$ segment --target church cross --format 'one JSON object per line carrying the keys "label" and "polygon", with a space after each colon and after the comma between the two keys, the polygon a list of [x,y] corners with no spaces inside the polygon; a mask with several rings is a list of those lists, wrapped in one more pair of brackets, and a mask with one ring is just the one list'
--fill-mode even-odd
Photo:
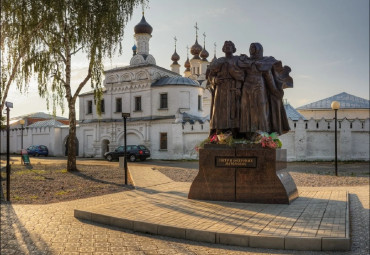
{"label": "church cross", "polygon": [[205,47],[205,41],[206,35],[204,31],[203,35],[204,39],[204,49]]}
{"label": "church cross", "polygon": [[216,46],[217,46],[215,41],[214,46],[214,56],[216,56]]}
{"label": "church cross", "polygon": [[175,43],[175,50],[176,52],[176,47],[177,39],[175,35],[174,39]]}
{"label": "church cross", "polygon": [[187,57],[188,59],[189,55],[188,52],[189,54],[189,49],[188,44],[186,48],[187,50]]}
{"label": "church cross", "polygon": [[197,25],[197,21],[196,24],[194,27],[196,30],[196,39],[198,39],[198,33],[199,27]]}

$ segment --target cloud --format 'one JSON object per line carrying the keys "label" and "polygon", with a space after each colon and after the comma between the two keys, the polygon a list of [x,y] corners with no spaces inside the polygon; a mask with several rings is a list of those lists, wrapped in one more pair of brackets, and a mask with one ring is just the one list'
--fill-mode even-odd
{"label": "cloud", "polygon": [[297,100],[296,101],[297,105],[300,106],[308,104],[314,102],[308,98],[302,98]]}
{"label": "cloud", "polygon": [[103,63],[104,69],[105,70],[113,69],[114,68],[127,66],[130,64],[126,62],[120,62],[114,60],[114,59],[111,61],[107,61]]}
{"label": "cloud", "polygon": [[344,65],[351,64],[353,62],[353,58],[350,58],[346,59],[341,59],[332,61],[324,62],[323,63],[323,64],[318,67],[332,67],[340,65]]}
{"label": "cloud", "polygon": [[215,8],[207,10],[205,14],[208,16],[213,17],[218,17],[224,14],[225,14],[227,9],[225,8]]}
{"label": "cloud", "polygon": [[80,80],[82,81],[86,76],[88,72],[88,67],[83,67],[79,68],[73,68],[71,72],[71,78],[72,82],[76,80],[76,81]]}
{"label": "cloud", "polygon": [[299,74],[294,77],[296,77],[302,79],[311,80],[314,78],[312,76],[303,74]]}

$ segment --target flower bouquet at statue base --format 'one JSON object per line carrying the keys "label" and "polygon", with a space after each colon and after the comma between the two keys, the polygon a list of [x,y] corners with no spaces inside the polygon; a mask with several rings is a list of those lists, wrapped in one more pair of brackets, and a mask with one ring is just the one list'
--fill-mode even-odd
{"label": "flower bouquet at statue base", "polygon": [[233,143],[233,136],[231,131],[226,131],[228,132],[222,133],[217,134],[218,145],[219,144],[225,144],[232,145]]}
{"label": "flower bouquet at statue base", "polygon": [[251,142],[257,144],[262,144],[260,145],[264,148],[270,148],[274,149],[283,147],[282,146],[282,143],[280,139],[278,137],[277,133],[274,132],[269,134],[269,133],[261,131],[257,131],[252,137]]}
{"label": "flower bouquet at statue base", "polygon": [[232,145],[234,140],[233,141],[232,132],[230,131],[228,131],[224,133],[218,133],[220,134],[215,133],[210,135],[207,139],[203,140],[201,143],[196,146],[195,145],[195,149],[198,153],[200,148],[204,148],[204,145],[207,144],[226,144],[230,146]]}
{"label": "flower bouquet at statue base", "polygon": [[226,132],[217,134],[217,133],[212,134],[198,145],[194,148],[199,153],[199,149],[204,147],[205,144],[225,144],[231,146],[235,144],[247,144],[256,146],[260,144],[264,148],[270,148],[274,149],[282,147],[282,142],[278,137],[277,133],[271,133],[260,131],[256,131],[253,135],[250,140],[244,139],[234,139],[231,131]]}

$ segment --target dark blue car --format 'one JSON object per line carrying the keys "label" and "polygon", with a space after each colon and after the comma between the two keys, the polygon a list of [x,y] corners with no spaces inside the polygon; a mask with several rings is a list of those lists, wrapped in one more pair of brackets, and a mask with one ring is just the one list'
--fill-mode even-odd
{"label": "dark blue car", "polygon": [[27,150],[28,154],[33,156],[37,156],[41,155],[48,156],[48,148],[46,146],[42,145],[34,145],[27,148]]}
{"label": "dark blue car", "polygon": [[[141,161],[145,161],[149,156],[150,158],[150,152],[148,148],[147,148],[143,145],[127,145],[127,157],[130,162],[135,162],[138,157]],[[115,159],[119,159],[119,157],[123,157],[124,155],[124,146],[119,146],[119,147],[115,149],[115,151],[105,153],[104,156],[108,161],[111,161]]]}

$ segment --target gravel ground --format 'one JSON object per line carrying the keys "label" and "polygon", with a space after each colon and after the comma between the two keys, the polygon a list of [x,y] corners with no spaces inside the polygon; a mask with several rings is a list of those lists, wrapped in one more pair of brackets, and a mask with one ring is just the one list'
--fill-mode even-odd
{"label": "gravel ground", "polygon": [[[124,171],[116,166],[87,165],[81,164],[76,165],[80,171],[74,172],[67,172],[66,164],[43,164],[39,163],[31,166],[18,165],[14,164],[11,169],[10,181],[11,187],[10,198],[13,204],[17,203],[24,204],[46,204],[56,202],[66,201],[124,191],[132,189],[132,186],[124,185]],[[0,199],[6,198],[6,173],[4,168],[1,172],[1,188],[4,194]]]}
{"label": "gravel ground", "polygon": [[[295,163],[288,163],[287,169],[283,170],[289,172],[294,180],[297,186],[312,187],[324,187],[347,186],[354,186],[369,185],[369,162],[357,162],[353,164],[345,163],[340,164],[338,168],[338,177],[334,175],[335,169],[334,164],[325,162],[299,163],[293,162]],[[160,166],[152,168],[159,171],[174,181],[183,182],[192,182],[198,173],[198,169],[194,169],[171,167],[158,167]]]}

